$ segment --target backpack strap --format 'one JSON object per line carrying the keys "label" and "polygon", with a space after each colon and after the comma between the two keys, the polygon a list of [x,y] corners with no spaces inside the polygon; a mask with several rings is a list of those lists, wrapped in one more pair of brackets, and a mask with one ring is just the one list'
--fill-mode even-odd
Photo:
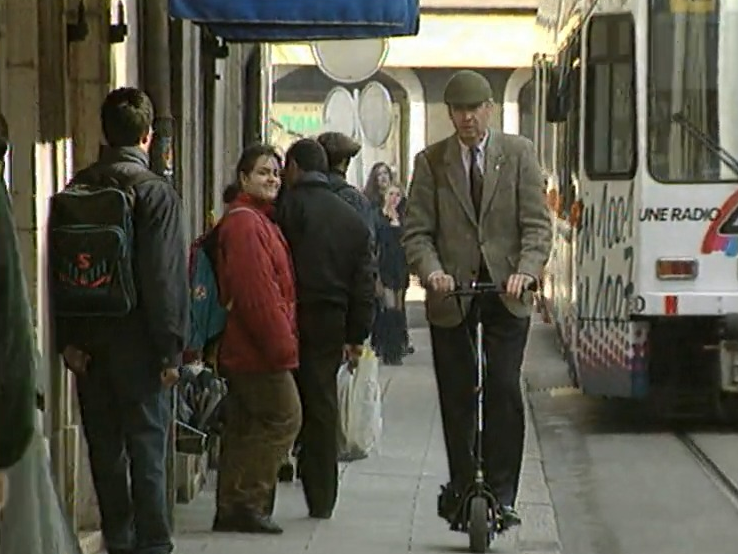
{"label": "backpack strap", "polygon": [[[95,170],[89,173],[84,170],[73,178],[70,182],[70,186],[79,185],[84,185],[91,188],[103,188],[112,186],[124,190],[130,190],[141,184],[150,181],[164,181],[161,176],[146,168],[142,168],[131,174],[121,176],[116,174],[109,167],[101,170]],[[136,165],[137,168],[141,166]]]}
{"label": "backpack strap", "polygon": [[[240,212],[252,212],[256,211],[252,208],[244,206],[240,206],[232,209],[225,213],[225,217],[229,216],[232,214]],[[233,299],[231,298],[225,303],[224,307],[227,312],[231,311],[233,304]]]}

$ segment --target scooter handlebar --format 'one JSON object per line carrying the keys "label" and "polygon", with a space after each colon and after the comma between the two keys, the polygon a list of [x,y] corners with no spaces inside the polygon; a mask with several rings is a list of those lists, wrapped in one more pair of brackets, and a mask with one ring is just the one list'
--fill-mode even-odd
{"label": "scooter handlebar", "polygon": [[[446,293],[450,297],[472,297],[490,294],[502,294],[506,293],[506,283],[498,284],[490,282],[475,281],[465,282],[461,282],[457,283],[453,291]],[[532,305],[535,293],[538,291],[538,281],[536,279],[528,285],[520,296],[520,300],[527,305]]]}

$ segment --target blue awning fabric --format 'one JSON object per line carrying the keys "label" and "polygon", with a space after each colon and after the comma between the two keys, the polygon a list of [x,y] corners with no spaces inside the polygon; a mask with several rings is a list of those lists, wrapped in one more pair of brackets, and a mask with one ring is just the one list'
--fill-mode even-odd
{"label": "blue awning fabric", "polygon": [[190,20],[207,26],[215,35],[232,42],[274,42],[369,38],[417,35],[419,26],[419,0],[170,0],[170,15],[175,18]]}

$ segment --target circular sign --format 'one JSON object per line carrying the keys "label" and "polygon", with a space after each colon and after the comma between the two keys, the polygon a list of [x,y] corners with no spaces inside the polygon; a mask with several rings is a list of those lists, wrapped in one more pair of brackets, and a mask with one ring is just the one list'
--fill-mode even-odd
{"label": "circular sign", "polygon": [[386,143],[391,133],[393,121],[392,101],[390,93],[387,88],[377,81],[372,81],[362,91],[359,98],[358,112],[362,130],[367,141],[374,147],[381,147]]}
{"label": "circular sign", "polygon": [[318,68],[327,76],[335,81],[342,83],[355,83],[368,79],[380,69],[386,60],[389,48],[389,42],[386,37],[378,38],[347,40],[337,40],[315,41],[311,43],[311,50]]}
{"label": "circular sign", "polygon": [[343,87],[338,86],[330,90],[325,100],[322,115],[324,131],[340,132],[350,137],[354,137],[358,132],[355,115],[354,99],[351,93]]}

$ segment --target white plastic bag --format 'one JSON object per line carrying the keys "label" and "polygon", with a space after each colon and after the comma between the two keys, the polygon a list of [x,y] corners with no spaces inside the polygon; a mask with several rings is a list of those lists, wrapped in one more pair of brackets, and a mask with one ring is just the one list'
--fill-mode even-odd
{"label": "white plastic bag", "polygon": [[339,369],[337,377],[338,399],[340,420],[339,439],[339,460],[350,461],[365,458],[374,451],[378,450],[382,431],[382,413],[381,390],[379,382],[379,365],[377,357],[370,347],[365,346],[358,365],[352,373],[345,364]]}
{"label": "white plastic bag", "polygon": [[44,439],[37,429],[22,459],[8,471],[8,479],[9,493],[5,509],[0,520],[0,554],[81,554],[81,548],[54,485],[51,474],[48,453]]}

